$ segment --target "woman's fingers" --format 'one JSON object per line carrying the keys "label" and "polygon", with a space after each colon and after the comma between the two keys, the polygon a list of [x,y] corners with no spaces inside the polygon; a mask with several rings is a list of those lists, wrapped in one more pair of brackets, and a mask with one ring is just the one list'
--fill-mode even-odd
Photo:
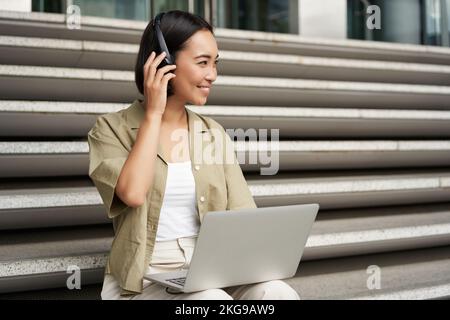
{"label": "woman's fingers", "polygon": [[165,75],[164,76],[161,81],[161,85],[163,86],[164,90],[167,90],[167,85],[169,80],[171,80],[171,79],[176,77],[176,75],[172,73],[169,73]]}
{"label": "woman's fingers", "polygon": [[151,112],[157,112],[161,114],[164,113],[167,96],[166,92],[167,88],[167,82],[176,76],[168,71],[176,69],[176,65],[168,65],[157,69],[166,55],[164,52],[157,56],[153,51],[144,65],[144,94],[146,101],[147,110]]}
{"label": "woman's fingers", "polygon": [[165,57],[166,56],[165,52],[163,52],[155,58],[150,65],[149,74],[148,78],[151,83],[153,82],[157,71],[157,68],[162,61]]}
{"label": "woman's fingers", "polygon": [[152,52],[149,56],[145,64],[144,65],[143,69],[144,75],[144,84],[146,83],[148,76],[148,72],[150,64],[152,63],[155,56],[155,52]]}
{"label": "woman's fingers", "polygon": [[165,74],[171,70],[175,70],[176,69],[176,65],[168,65],[159,69],[156,74],[154,81],[157,84],[159,84],[165,75]]}
{"label": "woman's fingers", "polygon": [[165,56],[165,52],[161,53],[160,55],[156,56],[156,52],[152,51],[144,65],[144,85],[146,85],[148,81],[153,82],[157,68],[157,66],[161,63]]}

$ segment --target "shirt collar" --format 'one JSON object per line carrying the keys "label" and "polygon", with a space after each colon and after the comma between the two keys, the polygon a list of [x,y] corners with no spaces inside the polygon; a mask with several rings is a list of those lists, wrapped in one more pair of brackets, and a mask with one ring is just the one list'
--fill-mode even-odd
{"label": "shirt collar", "polygon": [[[209,132],[209,128],[204,120],[196,113],[185,107],[187,113],[188,121],[190,156],[191,161],[194,165],[194,142],[198,134],[202,135]],[[128,125],[130,129],[135,130],[139,129],[142,121],[145,116],[145,108],[143,104],[137,98],[126,112],[126,120]],[[161,144],[158,144],[158,155],[167,165],[167,161],[163,158]]]}

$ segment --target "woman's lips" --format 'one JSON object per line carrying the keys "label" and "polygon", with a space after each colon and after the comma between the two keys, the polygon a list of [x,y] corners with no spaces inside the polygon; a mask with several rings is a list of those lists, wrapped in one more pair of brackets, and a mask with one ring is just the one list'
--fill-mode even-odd
{"label": "woman's lips", "polygon": [[204,87],[198,87],[200,90],[201,91],[206,94],[209,94],[210,90],[210,88]]}

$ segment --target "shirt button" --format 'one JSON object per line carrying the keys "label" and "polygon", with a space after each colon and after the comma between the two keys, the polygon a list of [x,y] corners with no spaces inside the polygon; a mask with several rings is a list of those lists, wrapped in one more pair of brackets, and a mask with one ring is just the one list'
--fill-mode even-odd
{"label": "shirt button", "polygon": [[204,202],[205,201],[205,197],[203,196],[201,196],[200,199],[201,202]]}
{"label": "shirt button", "polygon": [[197,170],[197,172],[200,168],[200,166],[199,165],[195,165],[195,170]]}

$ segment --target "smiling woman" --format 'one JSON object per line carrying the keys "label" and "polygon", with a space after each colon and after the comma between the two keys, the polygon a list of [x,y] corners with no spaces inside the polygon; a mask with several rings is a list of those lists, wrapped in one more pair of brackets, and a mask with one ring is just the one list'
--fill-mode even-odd
{"label": "smiling woman", "polygon": [[[183,11],[169,11],[154,18],[148,25],[143,34],[136,63],[135,80],[140,93],[144,95],[144,101],[135,100],[130,107],[115,113],[100,116],[95,125],[88,134],[90,162],[89,175],[97,188],[106,208],[108,217],[112,218],[115,234],[105,271],[105,276],[101,295],[103,299],[299,299],[297,293],[283,281],[273,281],[225,289],[213,288],[193,293],[172,294],[155,282],[144,279],[145,274],[180,271],[189,267],[199,231],[203,218],[208,212],[252,208],[256,206],[233,149],[228,147],[232,142],[222,126],[214,120],[185,108],[187,103],[201,105],[205,104],[213,83],[217,77],[218,48],[211,26],[201,17]],[[214,149],[219,163],[210,164],[197,157]]]}
{"label": "smiling woman", "polygon": [[[212,84],[217,78],[218,49],[216,42],[212,33],[205,30],[200,30],[190,37],[184,49],[178,53],[176,60],[177,66],[176,75],[178,77],[171,82],[178,96],[190,103],[198,105],[204,105],[209,94]],[[193,90],[195,85],[198,91]]]}
{"label": "smiling woman", "polygon": [[[177,102],[182,100],[194,104],[202,105],[206,103],[206,98],[209,91],[200,87],[210,88],[217,76],[216,66],[218,61],[218,49],[212,26],[202,18],[182,11],[175,10],[164,13],[161,19],[160,28],[163,35],[167,48],[171,55],[177,67],[175,73],[178,78],[170,80],[167,89],[167,97],[169,98],[175,95],[176,89]],[[135,67],[135,82],[140,93],[144,95],[144,73],[143,68],[149,56],[153,51],[157,55],[162,52],[153,26],[149,24],[143,33]],[[168,99],[168,107],[175,102],[174,99]],[[158,69],[163,67],[164,63],[157,67]]]}

